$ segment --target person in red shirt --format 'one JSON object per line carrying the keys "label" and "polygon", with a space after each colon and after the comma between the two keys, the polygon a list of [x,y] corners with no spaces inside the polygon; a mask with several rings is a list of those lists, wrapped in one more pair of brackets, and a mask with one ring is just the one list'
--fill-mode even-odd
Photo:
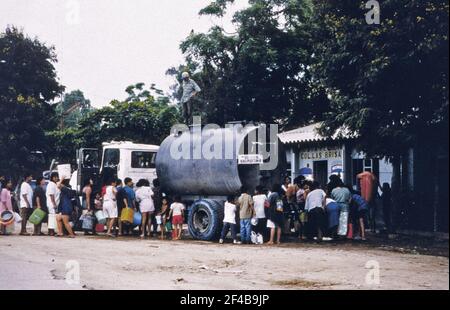
{"label": "person in red shirt", "polygon": [[365,171],[357,175],[357,179],[360,181],[361,197],[369,203],[370,224],[372,232],[375,232],[376,228],[375,215],[376,217],[376,205],[375,198],[377,193],[376,192],[379,185],[379,182],[377,178],[373,173],[368,171]]}
{"label": "person in red shirt", "polygon": [[373,195],[376,188],[377,180],[376,176],[372,173],[368,171],[365,171],[357,175],[358,180],[360,180],[361,195],[365,200],[369,202],[372,201],[374,195]]}

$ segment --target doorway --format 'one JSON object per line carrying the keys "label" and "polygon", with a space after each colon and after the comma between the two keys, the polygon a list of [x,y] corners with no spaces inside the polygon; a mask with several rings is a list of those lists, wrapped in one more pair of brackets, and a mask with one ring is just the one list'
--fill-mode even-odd
{"label": "doorway", "polygon": [[326,188],[325,187],[328,182],[328,161],[324,160],[326,161],[314,161],[313,166],[313,176],[315,181],[319,182],[322,188]]}

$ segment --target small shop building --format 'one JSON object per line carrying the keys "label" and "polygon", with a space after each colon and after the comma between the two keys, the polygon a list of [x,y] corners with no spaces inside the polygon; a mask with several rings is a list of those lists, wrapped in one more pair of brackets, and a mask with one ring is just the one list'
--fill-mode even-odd
{"label": "small shop building", "polygon": [[[292,179],[300,175],[317,181],[323,186],[328,183],[330,176],[334,174],[339,175],[346,184],[351,185],[355,190],[359,189],[358,174],[364,171],[373,172],[377,177],[381,185],[387,183],[392,186],[392,180],[394,172],[393,165],[385,158],[373,158],[367,156],[357,148],[357,137],[351,134],[343,132],[332,137],[323,137],[317,132],[322,123],[316,123],[279,134],[279,138],[284,146],[287,155],[288,172]],[[420,144],[411,146],[401,157],[399,176],[398,180],[401,199],[399,209],[393,210],[399,229],[446,233],[448,238],[449,203],[448,194],[448,148],[443,141],[443,146],[436,150],[431,151],[423,148]]]}
{"label": "small shop building", "polygon": [[288,171],[292,179],[300,175],[304,175],[308,179],[316,180],[323,186],[328,183],[329,177],[334,174],[339,175],[345,184],[351,185],[354,189],[358,189],[359,183],[356,176],[363,171],[369,171],[375,174],[379,180],[380,184],[387,183],[391,184],[392,175],[393,171],[392,166],[385,158],[370,158],[356,148],[356,139],[349,134],[344,134],[329,138],[320,135],[317,130],[321,124],[316,123],[311,125],[284,132],[279,135],[279,137],[284,146],[287,155]]}

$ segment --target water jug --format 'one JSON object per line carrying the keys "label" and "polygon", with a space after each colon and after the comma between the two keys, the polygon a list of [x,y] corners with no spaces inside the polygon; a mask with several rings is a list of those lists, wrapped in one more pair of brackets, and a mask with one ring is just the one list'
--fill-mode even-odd
{"label": "water jug", "polygon": [[133,225],[136,226],[140,226],[142,223],[142,216],[140,212],[135,212],[133,218]]}

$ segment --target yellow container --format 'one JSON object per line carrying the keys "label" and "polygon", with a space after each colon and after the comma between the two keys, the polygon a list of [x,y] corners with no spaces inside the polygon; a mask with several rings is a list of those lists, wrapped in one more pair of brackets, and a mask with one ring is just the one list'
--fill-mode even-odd
{"label": "yellow container", "polygon": [[121,221],[129,224],[133,224],[134,214],[134,213],[133,209],[129,208],[123,208],[121,214]]}

